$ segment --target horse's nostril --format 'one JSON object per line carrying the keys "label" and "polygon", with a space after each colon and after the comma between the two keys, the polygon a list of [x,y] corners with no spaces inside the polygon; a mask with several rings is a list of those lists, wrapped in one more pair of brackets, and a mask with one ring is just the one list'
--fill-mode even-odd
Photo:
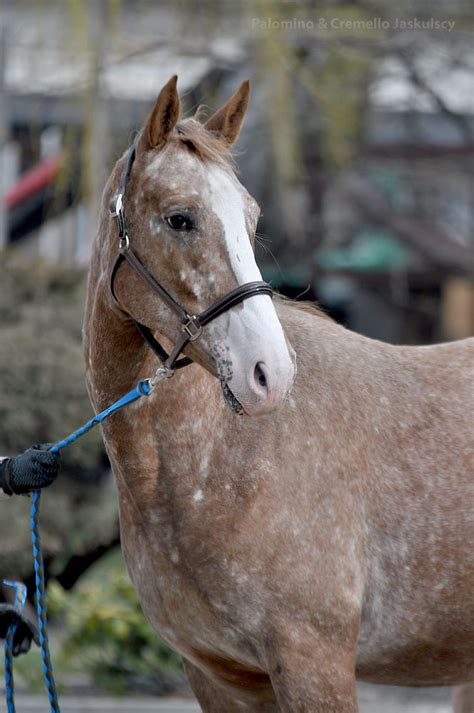
{"label": "horse's nostril", "polygon": [[256,366],[255,369],[254,375],[256,383],[263,389],[266,390],[267,388],[267,378],[264,371],[263,364],[259,362]]}

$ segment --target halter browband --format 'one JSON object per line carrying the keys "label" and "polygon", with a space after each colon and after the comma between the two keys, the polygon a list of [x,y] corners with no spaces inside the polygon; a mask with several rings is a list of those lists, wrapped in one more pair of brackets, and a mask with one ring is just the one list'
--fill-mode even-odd
{"label": "halter browband", "polygon": [[125,217],[123,200],[136,155],[136,142],[131,147],[120,179],[119,190],[110,203],[110,212],[117,222],[119,237],[119,252],[112,270],[110,281],[111,294],[119,305],[114,288],[115,276],[122,262],[126,261],[165,304],[178,315],[182,323],[181,334],[169,355],[154,336],[149,328],[132,318],[138,331],[161,362],[167,376],[171,376],[175,371],[193,362],[189,357],[178,358],[188,343],[196,340],[201,336],[204,326],[231,308],[251,297],[262,294],[273,297],[273,290],[268,283],[261,281],[250,282],[239,286],[225,295],[199,314],[191,315],[183,308],[151,274],[131,247]]}

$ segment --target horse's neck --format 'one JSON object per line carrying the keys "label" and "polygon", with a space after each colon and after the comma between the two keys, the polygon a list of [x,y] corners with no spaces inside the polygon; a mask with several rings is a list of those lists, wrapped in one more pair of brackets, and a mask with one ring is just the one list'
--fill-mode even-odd
{"label": "horse's neck", "polygon": [[[84,339],[87,380],[91,398],[96,409],[103,409],[114,399],[119,397],[123,391],[131,388],[140,379],[151,377],[159,364],[156,358],[144,341],[130,318],[114,305],[110,297],[110,289],[108,280],[101,278],[97,263],[91,268],[84,324]],[[157,334],[158,340],[163,341],[161,336]]]}
{"label": "horse's neck", "polygon": [[124,315],[112,309],[103,289],[99,289],[93,293],[89,293],[84,326],[84,335],[87,381],[91,399],[96,410],[101,410],[106,407],[126,390],[130,389],[139,379],[152,375],[146,372],[150,358],[144,345],[132,322]]}
{"label": "horse's neck", "polygon": [[[180,371],[171,379],[159,384],[152,396],[142,398],[136,405],[128,406],[104,423],[104,437],[118,480],[119,490],[142,492],[145,503],[152,483],[156,483],[159,467],[158,438],[167,443],[176,439],[176,433],[186,430],[190,437],[203,438],[198,432],[197,425],[204,411],[214,424],[222,418],[221,411],[225,409],[218,381],[199,366],[191,365]],[[156,357],[146,345],[131,321],[112,307],[105,287],[94,287],[92,272],[84,328],[87,379],[90,396],[96,411],[106,408],[141,379],[152,376],[158,365]]]}

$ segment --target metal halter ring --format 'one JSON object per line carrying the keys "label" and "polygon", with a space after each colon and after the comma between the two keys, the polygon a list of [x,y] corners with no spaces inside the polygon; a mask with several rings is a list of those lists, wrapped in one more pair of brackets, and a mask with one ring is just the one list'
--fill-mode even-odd
{"label": "metal halter ring", "polygon": [[129,237],[127,233],[125,231],[124,235],[119,238],[119,251],[122,253],[129,249],[130,242],[129,241]]}
{"label": "metal halter ring", "polygon": [[153,376],[147,379],[148,384],[152,390],[159,382],[170,378],[175,374],[174,370],[164,365],[163,365],[158,368]]}

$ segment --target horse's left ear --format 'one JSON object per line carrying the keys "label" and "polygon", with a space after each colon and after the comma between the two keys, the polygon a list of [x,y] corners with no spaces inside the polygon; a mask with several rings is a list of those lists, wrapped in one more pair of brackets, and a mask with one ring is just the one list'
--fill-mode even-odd
{"label": "horse's left ear", "polygon": [[177,90],[177,77],[175,74],[162,89],[157,99],[154,107],[146,123],[142,138],[147,142],[147,148],[161,148],[165,145],[179,118],[180,107],[179,98]]}
{"label": "horse's left ear", "polygon": [[215,114],[210,117],[204,125],[206,129],[215,133],[230,145],[234,144],[238,138],[243,120],[248,107],[249,99],[249,80],[245,80],[241,85],[228,102],[220,109]]}

